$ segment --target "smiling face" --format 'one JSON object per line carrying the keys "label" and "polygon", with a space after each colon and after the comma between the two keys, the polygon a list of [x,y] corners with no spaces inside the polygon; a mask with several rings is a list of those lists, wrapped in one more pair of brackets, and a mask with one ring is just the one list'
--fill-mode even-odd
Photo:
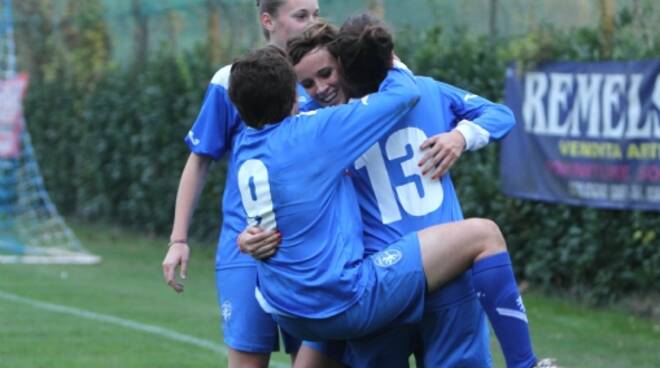
{"label": "smiling face", "polygon": [[286,45],[287,40],[302,33],[306,26],[318,18],[319,13],[318,0],[288,0],[281,6],[277,10],[276,14],[271,14],[265,12],[261,14],[261,18],[262,26],[270,33],[270,42],[284,49]]}
{"label": "smiling face", "polygon": [[312,98],[320,105],[324,107],[336,105],[346,102],[346,97],[341,87],[339,66],[335,57],[324,47],[319,47],[306,54],[294,67],[298,81]]}

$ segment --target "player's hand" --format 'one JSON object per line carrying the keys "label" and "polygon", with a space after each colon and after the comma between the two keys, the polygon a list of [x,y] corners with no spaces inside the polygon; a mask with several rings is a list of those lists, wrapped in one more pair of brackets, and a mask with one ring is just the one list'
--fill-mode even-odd
{"label": "player's hand", "polygon": [[463,153],[466,143],[462,134],[455,130],[436,135],[425,140],[419,148],[425,153],[418,165],[421,169],[423,175],[428,175],[434,180],[439,178],[445,174],[453,165]]}
{"label": "player's hand", "polygon": [[263,260],[268,258],[275,254],[281,242],[281,234],[276,230],[266,230],[256,227],[249,227],[241,233],[237,239],[237,241],[240,251],[249,255],[258,260]]}
{"label": "player's hand", "polygon": [[185,280],[187,276],[188,263],[190,251],[189,247],[187,243],[175,243],[170,246],[162,264],[164,278],[166,283],[178,293],[184,292],[184,285],[177,280],[175,275],[177,267],[180,267],[180,276],[182,280]]}

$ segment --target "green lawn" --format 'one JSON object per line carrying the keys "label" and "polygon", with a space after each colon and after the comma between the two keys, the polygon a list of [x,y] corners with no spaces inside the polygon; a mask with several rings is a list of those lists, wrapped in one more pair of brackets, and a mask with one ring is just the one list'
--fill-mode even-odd
{"label": "green lawn", "polygon": [[[103,257],[102,264],[94,266],[42,266],[0,265],[0,367],[212,367],[226,367],[226,362],[218,322],[214,281],[214,255],[212,249],[194,249],[185,293],[177,295],[162,282],[160,263],[165,252],[165,239],[156,239],[107,227],[79,225],[74,229],[87,248]],[[556,299],[549,299],[532,292],[524,295],[539,356],[556,356],[564,367],[577,367],[660,368],[660,322],[637,318],[616,312],[589,309]],[[288,360],[279,353],[275,358],[281,367]],[[496,367],[503,367],[500,355],[495,353]]]}

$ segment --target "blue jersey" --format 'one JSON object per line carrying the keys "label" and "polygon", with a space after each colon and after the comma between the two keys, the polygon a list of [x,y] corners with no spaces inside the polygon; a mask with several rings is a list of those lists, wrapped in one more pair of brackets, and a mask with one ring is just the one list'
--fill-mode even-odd
{"label": "blue jersey", "polygon": [[[185,141],[191,152],[217,160],[223,157],[225,153],[232,149],[236,135],[244,129],[244,125],[228,95],[228,87],[231,65],[227,65],[215,73],[207,89],[203,103],[197,118],[187,135]],[[222,223],[216,258],[216,269],[222,269],[236,267],[255,266],[255,262],[251,257],[240,252],[236,244],[237,237],[245,228],[246,218],[240,199],[240,193],[237,186],[235,167],[232,163],[234,157],[230,157],[227,167],[225,186],[222,201]],[[311,100],[302,87],[298,86],[298,99],[301,109],[309,105]]]}
{"label": "blue jersey", "polygon": [[[460,125],[460,129],[466,138],[468,147],[477,148],[490,140],[502,138],[514,125],[514,117],[508,108],[449,85],[424,77],[416,77],[422,96],[419,102],[391,131],[361,156],[352,166],[351,173],[358,195],[364,229],[365,253],[370,254],[381,250],[406,234],[434,225],[464,219],[461,208],[453,183],[448,173],[438,180],[423,176],[417,164],[423,155],[419,148],[426,139],[437,134],[447,132]],[[442,307],[473,295],[469,272],[448,284],[429,298],[427,304],[432,307]]]}
{"label": "blue jersey", "polygon": [[261,294],[270,307],[277,313],[310,318],[325,318],[338,314],[352,306],[362,296],[369,273],[363,273],[361,265],[363,258],[362,228],[357,200],[350,177],[346,175],[346,168],[388,131],[414,104],[419,96],[415,82],[409,73],[401,70],[391,70],[381,87],[382,91],[345,105],[331,107],[289,117],[276,125],[268,125],[259,130],[247,128],[237,140],[234,151],[238,173],[237,178],[249,225],[257,225],[267,229],[278,228],[282,235],[282,241],[277,253],[266,261],[257,262],[258,283]]}

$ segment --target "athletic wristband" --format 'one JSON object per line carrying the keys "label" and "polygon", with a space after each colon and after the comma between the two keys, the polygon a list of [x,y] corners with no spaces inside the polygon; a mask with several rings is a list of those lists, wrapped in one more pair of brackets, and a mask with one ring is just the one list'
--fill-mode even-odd
{"label": "athletic wristband", "polygon": [[170,247],[175,244],[187,244],[187,239],[179,239],[175,240],[171,240],[168,244],[168,247]]}

